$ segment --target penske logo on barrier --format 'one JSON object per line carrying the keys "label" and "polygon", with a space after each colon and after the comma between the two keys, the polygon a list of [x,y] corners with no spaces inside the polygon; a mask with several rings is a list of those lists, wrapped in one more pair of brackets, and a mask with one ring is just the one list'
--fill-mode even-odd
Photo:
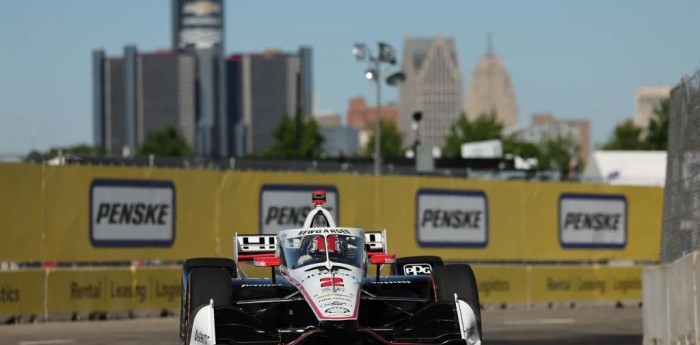
{"label": "penske logo on barrier", "polygon": [[422,189],[417,192],[416,203],[416,234],[418,242],[422,246],[485,247],[488,241],[488,203],[486,194],[480,191],[441,190],[432,189]]}
{"label": "penske logo on barrier", "polygon": [[260,206],[259,210],[260,218],[260,232],[264,234],[276,234],[279,230],[302,227],[307,215],[314,207],[311,201],[311,191],[319,189],[326,191],[326,203],[324,207],[333,215],[336,224],[339,224],[338,199],[338,192],[336,188],[332,186],[272,185],[265,185],[261,188],[260,197]]}
{"label": "penske logo on barrier", "polygon": [[567,248],[625,248],[627,240],[627,202],[625,197],[620,195],[576,194],[566,193],[559,197],[559,235],[561,246]]}
{"label": "penske logo on barrier", "polygon": [[172,245],[175,239],[176,221],[176,194],[174,185],[168,181],[124,180],[93,180],[90,192],[90,235],[93,246],[100,247],[122,247],[127,246],[150,247],[167,247]]}

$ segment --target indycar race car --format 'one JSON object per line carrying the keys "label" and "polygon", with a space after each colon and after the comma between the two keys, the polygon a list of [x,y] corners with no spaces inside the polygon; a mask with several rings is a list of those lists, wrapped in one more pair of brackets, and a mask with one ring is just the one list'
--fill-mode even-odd
{"label": "indycar race car", "polygon": [[[469,265],[445,265],[439,257],[411,257],[398,259],[387,253],[386,232],[366,232],[361,229],[337,226],[331,214],[323,206],[326,194],[322,191],[313,191],[312,200],[315,205],[306,218],[302,228],[278,231],[277,235],[234,235],[234,260],[221,258],[197,258],[187,260],[183,267],[180,337],[181,344],[473,344],[481,344],[481,323],[478,293],[474,275]],[[251,262],[258,267],[268,267],[272,271],[269,278],[248,278],[241,266],[245,262]],[[391,265],[391,275],[380,275],[382,265]],[[372,270],[370,265],[376,265],[376,273]]]}

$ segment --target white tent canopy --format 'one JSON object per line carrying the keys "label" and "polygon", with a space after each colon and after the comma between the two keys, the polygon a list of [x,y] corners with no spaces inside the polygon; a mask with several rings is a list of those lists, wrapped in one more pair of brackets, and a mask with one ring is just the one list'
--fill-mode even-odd
{"label": "white tent canopy", "polygon": [[594,151],[589,158],[582,177],[582,182],[602,183],[620,185],[664,186],[666,178],[666,151]]}

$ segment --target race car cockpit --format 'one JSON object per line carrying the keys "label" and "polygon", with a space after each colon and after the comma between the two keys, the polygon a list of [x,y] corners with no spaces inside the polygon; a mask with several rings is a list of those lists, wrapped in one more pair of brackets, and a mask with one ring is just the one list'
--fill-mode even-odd
{"label": "race car cockpit", "polygon": [[326,234],[318,233],[286,238],[281,242],[283,264],[288,267],[293,269],[310,265],[329,262],[350,265],[360,268],[365,264],[364,237],[340,234]]}

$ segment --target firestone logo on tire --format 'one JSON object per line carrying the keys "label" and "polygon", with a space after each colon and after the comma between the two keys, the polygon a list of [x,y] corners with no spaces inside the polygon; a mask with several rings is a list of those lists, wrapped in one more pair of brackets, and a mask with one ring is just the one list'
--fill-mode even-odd
{"label": "firestone logo on tire", "polygon": [[278,185],[265,185],[261,188],[259,213],[260,217],[259,222],[260,232],[263,234],[275,234],[280,230],[302,227],[307,215],[314,207],[311,201],[311,192],[314,190],[322,190],[326,191],[326,203],[324,206],[332,215],[336,223],[339,224],[338,211],[339,202],[337,189],[333,186]]}

